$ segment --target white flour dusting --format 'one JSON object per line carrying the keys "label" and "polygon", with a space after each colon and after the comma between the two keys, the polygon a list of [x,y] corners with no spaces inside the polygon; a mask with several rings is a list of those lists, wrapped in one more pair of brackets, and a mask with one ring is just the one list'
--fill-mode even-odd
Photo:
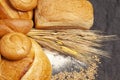
{"label": "white flour dusting", "polygon": [[55,51],[51,51],[47,49],[44,49],[44,51],[48,57],[52,65],[53,70],[53,74],[56,73],[67,70],[69,71],[73,70],[73,68],[77,70],[79,70],[79,67],[77,66],[85,66],[85,64],[69,56],[66,56],[62,55]]}

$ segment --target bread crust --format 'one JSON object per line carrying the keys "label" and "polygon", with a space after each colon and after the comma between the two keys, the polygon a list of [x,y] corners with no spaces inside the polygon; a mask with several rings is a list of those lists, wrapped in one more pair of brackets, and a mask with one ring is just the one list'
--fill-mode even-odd
{"label": "bread crust", "polygon": [[25,34],[26,34],[30,31],[33,26],[33,21],[32,20],[24,19],[4,19],[0,20],[0,37],[1,37],[8,33],[13,32],[19,32]]}
{"label": "bread crust", "polygon": [[91,3],[87,0],[38,0],[38,4],[35,12],[35,22],[36,26],[34,27],[38,28],[45,29],[49,28],[54,29],[54,27],[57,28],[61,28],[59,27],[64,26],[64,28],[70,28],[68,27],[73,28],[90,29],[92,27],[94,18],[93,13],[93,7]]}
{"label": "bread crust", "polygon": [[18,10],[22,11],[26,11],[33,10],[37,5],[37,0],[9,0],[13,7]]}
{"label": "bread crust", "polygon": [[51,79],[52,71],[52,67],[49,60],[43,51],[40,45],[32,39],[30,38],[29,38],[32,44],[32,47],[29,53],[26,57],[19,60],[9,60],[2,56],[1,58],[0,65],[0,80],[49,80]]}
{"label": "bread crust", "polygon": [[33,15],[33,11],[31,10],[32,11],[27,11],[25,12],[19,11],[13,8],[10,3],[9,0],[0,0],[0,19],[9,19],[14,18],[27,19],[32,19]]}
{"label": "bread crust", "polygon": [[9,33],[3,36],[0,41],[0,51],[1,55],[5,57],[6,59],[11,60],[19,60],[26,57],[29,53],[31,49],[31,45],[32,47],[30,39],[25,35],[21,33],[15,32],[11,32],[13,33]]}

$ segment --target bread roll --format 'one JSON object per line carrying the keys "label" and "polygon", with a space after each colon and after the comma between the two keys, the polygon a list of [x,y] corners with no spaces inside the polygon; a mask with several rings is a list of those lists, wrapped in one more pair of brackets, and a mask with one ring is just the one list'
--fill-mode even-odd
{"label": "bread roll", "polygon": [[27,11],[32,10],[36,7],[37,3],[37,0],[9,0],[13,7],[18,10],[23,11]]}
{"label": "bread roll", "polygon": [[23,34],[21,33],[16,33],[18,32],[14,33],[11,33],[7,34],[1,38],[3,39],[0,40],[0,49],[2,56],[3,56],[8,59],[11,60],[18,60],[23,58],[26,57],[26,54],[27,56],[31,49],[31,42],[29,38]]}
{"label": "bread roll", "polygon": [[[33,13],[33,11],[29,11],[25,12],[19,11],[13,8],[10,3],[9,0],[0,0],[0,19],[8,19],[15,18],[28,19],[32,19]],[[18,1],[19,1],[20,0],[18,0]]]}
{"label": "bread roll", "polygon": [[[21,78],[28,70],[31,66],[33,61],[34,61],[34,55],[31,54],[33,54],[32,51],[30,54],[29,52],[28,56],[24,58],[20,60],[16,61],[12,61],[8,60],[3,57],[1,58],[0,67],[0,80],[21,80]],[[33,55],[32,56],[29,56],[29,55]]]}
{"label": "bread roll", "polygon": [[32,20],[24,19],[3,19],[1,20],[0,21],[0,37],[1,37],[7,33],[12,32],[20,32],[25,34],[29,32],[33,26],[33,21]]}
{"label": "bread roll", "polygon": [[[1,58],[0,67],[0,80],[50,80],[52,71],[50,62],[46,55],[44,53],[42,49],[39,44],[32,39],[29,38],[31,42],[32,47],[31,48],[28,55],[25,57],[19,60],[9,60],[5,57],[2,56]],[[16,34],[22,34],[20,33],[10,33],[8,34],[14,34],[14,38],[15,37],[24,38],[18,35],[15,35]],[[14,44],[19,45],[16,43],[18,43],[17,41],[22,42],[23,39],[16,39],[18,40],[14,42],[13,44]],[[5,46],[8,47],[6,50],[11,51],[9,53],[13,51],[8,49],[8,48],[13,48],[14,45],[12,46],[11,44],[11,47]],[[13,35],[11,35],[10,39],[11,38],[12,40]],[[21,46],[20,44],[19,46]],[[12,49],[14,50],[16,49]],[[14,57],[14,54],[13,55]],[[17,58],[17,55],[16,56]]]}
{"label": "bread roll", "polygon": [[38,0],[38,4],[36,9],[35,12],[35,26],[36,28],[47,29],[52,29],[59,28],[57,29],[66,28],[75,28],[86,29],[90,29],[92,27],[94,18],[93,13],[93,7],[91,3],[87,0]]}

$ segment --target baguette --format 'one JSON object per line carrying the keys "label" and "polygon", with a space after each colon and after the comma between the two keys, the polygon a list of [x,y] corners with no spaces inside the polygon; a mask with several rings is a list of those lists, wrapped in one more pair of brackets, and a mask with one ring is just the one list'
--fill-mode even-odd
{"label": "baguette", "polygon": [[0,21],[0,37],[1,37],[6,34],[10,32],[18,32],[26,34],[30,31],[33,26],[33,21],[32,20],[24,19],[3,19],[1,20]]}

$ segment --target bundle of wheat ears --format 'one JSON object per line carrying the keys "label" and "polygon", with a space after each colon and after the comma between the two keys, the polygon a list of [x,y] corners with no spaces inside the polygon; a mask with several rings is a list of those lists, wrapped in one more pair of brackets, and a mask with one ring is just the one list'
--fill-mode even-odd
{"label": "bundle of wheat ears", "polygon": [[68,55],[73,57],[87,64],[89,64],[90,61],[94,61],[92,57],[93,56],[97,55],[98,56],[110,57],[109,53],[108,52],[101,49],[100,49],[105,45],[100,43],[104,42],[118,39],[117,36],[113,35],[104,35],[101,31],[91,30],[86,30],[74,29],[58,30],[46,30],[32,29],[27,35],[32,38],[36,40],[40,45],[46,48],[53,50],[55,50],[65,55]]}

